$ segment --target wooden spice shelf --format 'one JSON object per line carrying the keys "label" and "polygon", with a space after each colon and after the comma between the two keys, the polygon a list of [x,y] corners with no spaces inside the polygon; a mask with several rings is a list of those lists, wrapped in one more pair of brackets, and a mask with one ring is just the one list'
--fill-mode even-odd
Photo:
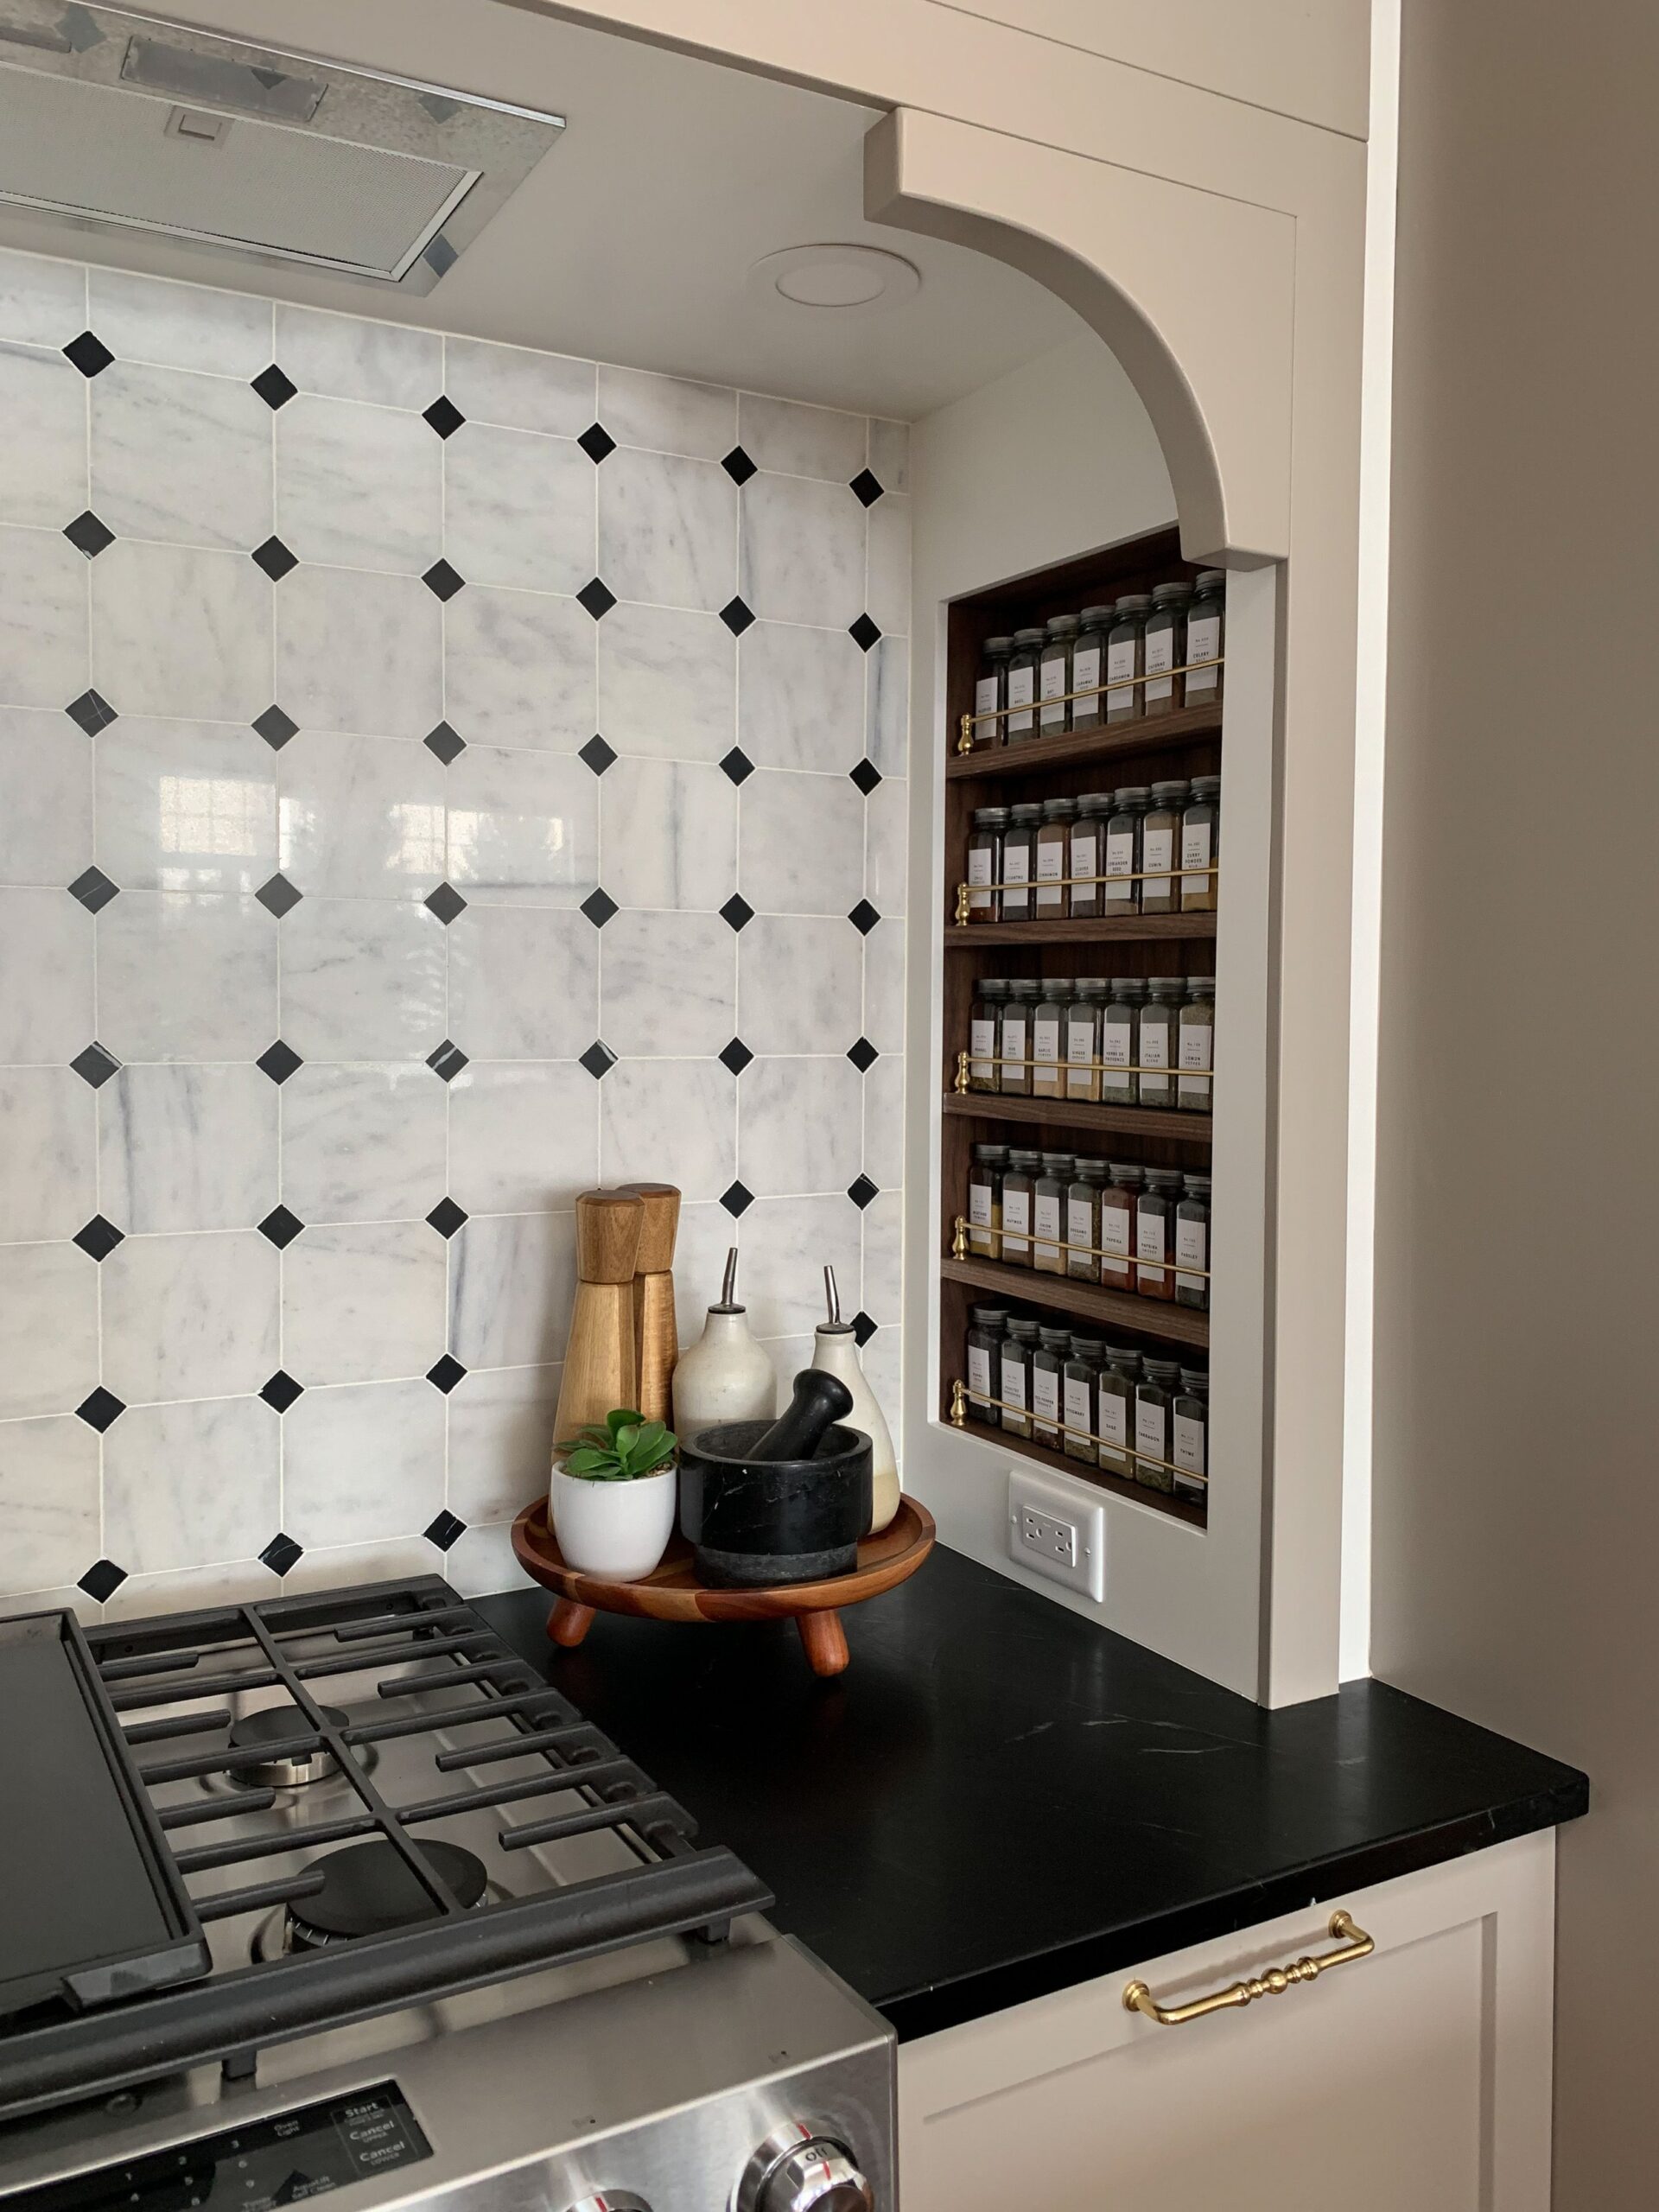
{"label": "wooden spice shelf", "polygon": [[1039,1462],[1088,1484],[1203,1530],[1208,1518],[1204,1506],[1147,1487],[1048,1447],[1035,1439],[1022,1438],[999,1427],[970,1418],[955,1433],[976,1437],[999,1448]]}
{"label": "wooden spice shelf", "polygon": [[964,754],[953,753],[947,759],[946,779],[976,781],[1013,779],[1051,769],[1071,768],[1184,746],[1198,740],[1221,737],[1223,712],[1218,702],[1076,733],[981,749]]}
{"label": "wooden spice shelf", "polygon": [[944,947],[947,952],[995,947],[1069,944],[1084,944],[1177,939],[1193,940],[1215,939],[1217,917],[1213,911],[1097,918],[1065,918],[1055,920],[1032,920],[955,925],[954,913],[947,918]]}
{"label": "wooden spice shelf", "polygon": [[1208,1349],[1209,1314],[1189,1307],[1113,1290],[1071,1278],[979,1259],[959,1261],[946,1256],[940,1261],[941,1279],[1031,1305],[1039,1306],[1077,1318],[1167,1341]]}
{"label": "wooden spice shelf", "polygon": [[977,1091],[964,1094],[945,1091],[941,1109],[945,1116],[1027,1125],[1048,1124],[1100,1134],[1141,1136],[1207,1147],[1213,1141],[1211,1116],[1172,1110],[1123,1107],[1094,1102],[1005,1095]]}

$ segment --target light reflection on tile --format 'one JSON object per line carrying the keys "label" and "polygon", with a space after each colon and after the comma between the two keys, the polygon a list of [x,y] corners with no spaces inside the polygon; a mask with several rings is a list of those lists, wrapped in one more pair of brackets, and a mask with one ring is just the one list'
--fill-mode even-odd
{"label": "light reflection on tile", "polygon": [[242,726],[122,716],[100,734],[96,745],[97,861],[122,890],[193,891],[252,893],[278,866],[276,831],[277,757],[251,729]]}
{"label": "light reflection on tile", "polygon": [[347,898],[422,898],[442,879],[445,868],[446,789],[444,768],[427,748],[404,741],[301,731],[277,755],[280,798],[280,867],[303,893]]}
{"label": "light reflection on tile", "polygon": [[471,747],[449,768],[448,784],[448,871],[449,881],[469,899],[489,904],[578,905],[598,884],[598,786],[588,766],[572,756]]}

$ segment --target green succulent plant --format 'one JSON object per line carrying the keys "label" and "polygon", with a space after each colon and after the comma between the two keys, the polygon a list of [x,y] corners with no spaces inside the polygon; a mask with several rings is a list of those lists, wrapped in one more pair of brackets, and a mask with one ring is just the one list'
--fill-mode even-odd
{"label": "green succulent plant", "polygon": [[632,1480],[656,1472],[674,1457],[678,1440],[661,1421],[645,1421],[638,1411],[615,1408],[607,1415],[605,1426],[589,1425],[556,1447],[564,1457],[563,1472],[587,1480],[612,1482]]}

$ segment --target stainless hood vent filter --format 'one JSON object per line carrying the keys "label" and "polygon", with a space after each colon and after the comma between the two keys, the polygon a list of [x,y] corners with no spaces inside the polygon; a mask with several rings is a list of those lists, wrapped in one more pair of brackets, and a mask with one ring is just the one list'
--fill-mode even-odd
{"label": "stainless hood vent filter", "polygon": [[0,0],[0,200],[73,225],[138,228],[219,251],[300,262],[411,292],[427,292],[557,139],[563,118],[238,42],[120,10],[47,0]]}

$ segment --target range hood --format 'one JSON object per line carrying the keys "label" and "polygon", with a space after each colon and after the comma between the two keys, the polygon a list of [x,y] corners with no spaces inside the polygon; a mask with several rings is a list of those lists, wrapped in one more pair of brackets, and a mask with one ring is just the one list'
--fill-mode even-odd
{"label": "range hood", "polygon": [[416,294],[429,289],[558,138],[563,118],[239,41],[130,11],[60,0],[0,0],[0,200],[42,213],[70,226],[131,227],[236,255],[299,262]]}

